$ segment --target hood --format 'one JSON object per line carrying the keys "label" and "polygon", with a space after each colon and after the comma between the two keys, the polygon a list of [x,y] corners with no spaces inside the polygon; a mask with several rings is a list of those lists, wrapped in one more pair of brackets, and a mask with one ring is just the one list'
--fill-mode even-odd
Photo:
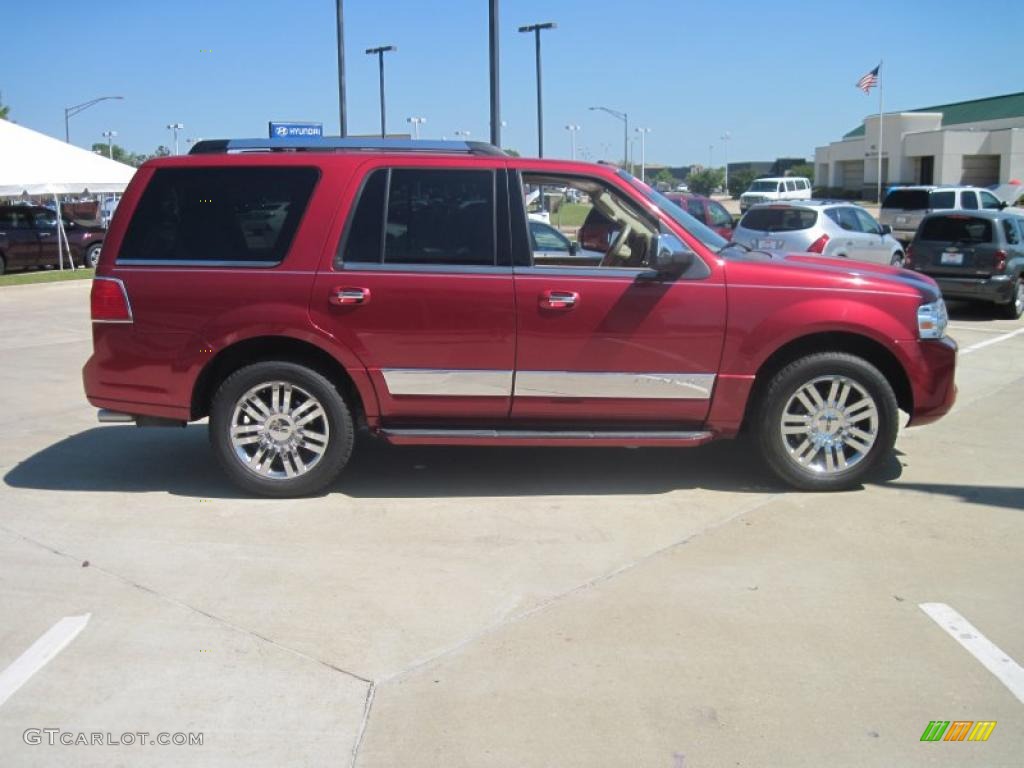
{"label": "hood", "polygon": [[[911,290],[928,301],[934,301],[941,297],[941,292],[933,279],[920,273],[898,267],[822,256],[806,253],[772,252],[770,261],[774,269],[787,270],[795,286],[827,289],[831,287],[864,289],[905,295]],[[750,259],[754,261],[768,261],[765,259]]]}

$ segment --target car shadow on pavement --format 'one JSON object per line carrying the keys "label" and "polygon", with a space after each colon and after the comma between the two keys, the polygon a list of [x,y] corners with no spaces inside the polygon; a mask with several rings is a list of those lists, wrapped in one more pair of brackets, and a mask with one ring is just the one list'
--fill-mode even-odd
{"label": "car shadow on pavement", "polygon": [[957,321],[992,322],[1003,319],[996,308],[991,304],[983,302],[975,302],[950,300],[946,303],[950,320]]}
{"label": "car shadow on pavement", "polygon": [[900,483],[880,483],[878,487],[888,487],[896,489],[958,498],[965,502],[985,506],[1000,507],[1017,510],[1024,510],[1024,488],[1020,487],[932,483]]}
{"label": "car shadow on pavement", "polygon": [[[785,489],[762,465],[755,451],[744,441],[724,441],[693,449],[442,447],[427,446],[397,447],[361,434],[346,472],[323,494],[340,493],[359,498],[393,498],[548,495],[601,495],[658,494],[675,490],[700,488],[745,493],[777,492]],[[21,461],[3,476],[10,487],[53,491],[158,492],[201,498],[248,498],[230,483],[217,464],[209,446],[205,424],[183,428],[95,427],[60,441]]]}

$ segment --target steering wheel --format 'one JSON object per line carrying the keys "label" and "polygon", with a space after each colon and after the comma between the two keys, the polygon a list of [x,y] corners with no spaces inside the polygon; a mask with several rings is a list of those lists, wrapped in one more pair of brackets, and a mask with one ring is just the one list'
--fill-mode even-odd
{"label": "steering wheel", "polygon": [[625,244],[632,233],[633,229],[632,225],[626,223],[623,227],[610,246],[603,259],[600,266],[618,266],[617,262],[621,261],[619,256],[619,252]]}

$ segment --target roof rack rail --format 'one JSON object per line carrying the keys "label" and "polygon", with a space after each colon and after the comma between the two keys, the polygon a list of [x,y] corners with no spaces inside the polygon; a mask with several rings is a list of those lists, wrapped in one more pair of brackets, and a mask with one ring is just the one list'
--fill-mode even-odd
{"label": "roof rack rail", "polygon": [[261,152],[290,151],[295,152],[338,151],[367,151],[447,153],[506,156],[504,151],[486,142],[364,138],[318,137],[288,137],[284,138],[221,139],[200,141],[194,144],[189,154],[217,154],[233,152]]}

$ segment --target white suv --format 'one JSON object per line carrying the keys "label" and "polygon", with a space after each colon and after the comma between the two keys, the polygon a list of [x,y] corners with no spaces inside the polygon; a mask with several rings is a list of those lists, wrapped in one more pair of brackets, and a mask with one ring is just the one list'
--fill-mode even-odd
{"label": "white suv", "polygon": [[753,181],[747,191],[740,196],[740,208],[742,213],[752,206],[760,203],[784,200],[806,200],[811,198],[811,183],[809,179],[804,177],[770,177]]}
{"label": "white suv", "polygon": [[1006,200],[988,190],[969,186],[907,186],[891,189],[883,200],[879,218],[881,223],[890,225],[894,236],[902,242],[907,243],[913,240],[918,227],[925,215],[933,211],[958,209],[969,210],[985,209],[990,210],[1000,210],[1006,206]]}

